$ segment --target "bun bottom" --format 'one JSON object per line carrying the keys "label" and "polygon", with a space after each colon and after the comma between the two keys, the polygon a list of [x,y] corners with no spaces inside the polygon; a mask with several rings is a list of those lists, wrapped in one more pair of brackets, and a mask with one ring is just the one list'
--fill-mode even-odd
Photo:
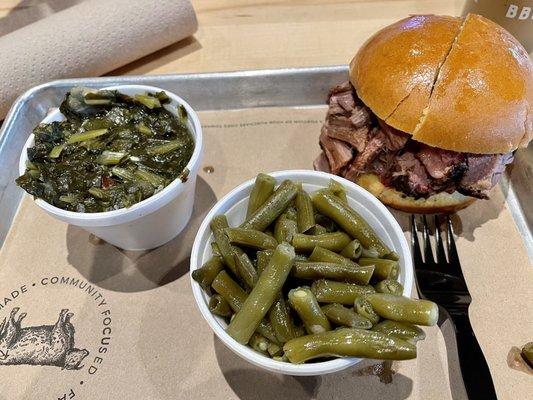
{"label": "bun bottom", "polygon": [[364,188],[378,198],[381,202],[390,207],[398,210],[410,213],[428,214],[443,213],[452,213],[466,207],[474,202],[476,198],[465,196],[457,192],[451,194],[444,192],[426,198],[416,199],[406,195],[392,188],[386,186],[382,184],[378,176],[374,174],[364,174],[358,177],[356,183]]}

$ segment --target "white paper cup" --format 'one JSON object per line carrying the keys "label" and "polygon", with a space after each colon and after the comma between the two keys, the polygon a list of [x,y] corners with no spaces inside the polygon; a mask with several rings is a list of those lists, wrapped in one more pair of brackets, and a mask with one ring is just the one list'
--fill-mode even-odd
{"label": "white paper cup", "polygon": [[[160,192],[130,207],[112,211],[95,213],[81,213],[64,210],[54,206],[41,199],[36,199],[35,203],[50,215],[64,222],[80,227],[113,245],[126,250],[145,250],[157,247],[164,244],[174,238],[185,228],[192,214],[194,200],[196,180],[203,152],[202,129],[197,115],[187,102],[176,95],[165,90],[171,102],[163,106],[172,114],[177,115],[178,104],[184,106],[188,114],[188,127],[194,138],[195,146],[192,156],[186,167],[190,172],[185,183],[178,179],[172,182]],[[155,93],[165,89],[142,85],[119,85],[103,89],[117,90],[128,95],[143,94],[147,92]],[[22,151],[19,164],[19,171],[21,175],[26,171],[27,148],[33,146],[35,135],[31,134]],[[64,119],[60,111],[56,110],[45,118],[42,122],[47,123]]]}
{"label": "white paper cup", "polygon": [[[387,208],[371,194],[359,186],[343,178],[321,172],[309,170],[290,170],[276,172],[268,174],[275,178],[278,184],[287,179],[302,182],[304,189],[308,192],[327,187],[332,177],[346,188],[349,204],[367,221],[384,243],[399,254],[401,271],[398,279],[404,287],[403,295],[410,297],[413,280],[413,266],[408,244],[401,228]],[[212,314],[208,307],[209,296],[205,293],[197,282],[190,278],[194,297],[203,316],[213,331],[224,344],[239,356],[253,364],[270,371],[290,375],[320,375],[336,372],[358,363],[362,360],[358,358],[341,358],[323,362],[311,362],[299,365],[276,361],[265,356],[255,351],[251,348],[240,344],[228,335],[225,330],[227,324],[223,319]],[[214,239],[209,225],[213,217],[220,214],[226,214],[230,226],[239,226],[245,218],[249,195],[254,183],[254,178],[235,188],[215,205],[205,218],[200,227],[193,245],[190,261],[190,271],[200,268],[212,255],[212,250],[210,244]]]}

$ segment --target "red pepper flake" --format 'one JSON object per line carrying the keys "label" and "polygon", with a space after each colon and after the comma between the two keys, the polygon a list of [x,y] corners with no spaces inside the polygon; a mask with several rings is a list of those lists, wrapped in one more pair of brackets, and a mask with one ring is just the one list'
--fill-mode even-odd
{"label": "red pepper flake", "polygon": [[102,189],[107,189],[114,185],[115,183],[113,179],[108,176],[102,176],[101,180],[102,184]]}

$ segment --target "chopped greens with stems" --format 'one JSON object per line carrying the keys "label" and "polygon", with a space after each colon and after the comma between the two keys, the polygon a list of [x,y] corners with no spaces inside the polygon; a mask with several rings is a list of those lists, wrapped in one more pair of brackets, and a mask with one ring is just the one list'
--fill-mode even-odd
{"label": "chopped greens with stems", "polygon": [[92,213],[108,211],[129,207],[157,193],[176,179],[186,180],[188,172],[186,168],[194,149],[194,140],[187,126],[185,110],[178,106],[178,117],[167,110],[164,105],[170,103],[170,99],[165,92],[138,94],[132,97],[114,90],[97,90],[75,86],[66,96],[59,108],[66,120],[40,124],[34,130],[35,145],[27,150],[28,160],[26,172],[16,180],[17,184],[30,194],[60,208],[71,211]]}

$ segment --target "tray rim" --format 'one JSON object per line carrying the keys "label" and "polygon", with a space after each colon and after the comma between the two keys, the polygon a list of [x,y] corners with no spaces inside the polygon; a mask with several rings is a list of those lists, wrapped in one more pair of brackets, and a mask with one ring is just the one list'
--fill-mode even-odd
{"label": "tray rim", "polygon": [[[274,69],[263,69],[192,73],[145,75],[130,75],[57,79],[29,88],[16,99],[9,110],[0,129],[0,171],[3,165],[2,155],[7,149],[9,133],[17,122],[16,116],[27,106],[29,101],[43,94],[51,88],[59,88],[83,84],[87,86],[100,87],[117,84],[136,83],[140,84],[158,82],[164,82],[170,80],[181,81],[210,81],[270,79],[295,75],[342,74],[348,71],[348,65],[333,65],[329,66],[294,67]],[[533,264],[533,233],[530,229],[519,199],[507,174],[506,173],[500,183],[506,194],[505,199],[518,231],[521,235],[531,263]],[[19,195],[16,201],[16,209],[10,216],[4,236],[0,231],[0,251],[8,234],[11,229],[23,197]],[[2,204],[4,192],[7,188],[9,184],[0,187],[0,204]],[[217,109],[236,109],[230,107],[222,108]],[[256,105],[255,107],[265,107],[265,105]],[[207,109],[199,111],[210,111]],[[1,225],[5,221],[0,221]]]}

